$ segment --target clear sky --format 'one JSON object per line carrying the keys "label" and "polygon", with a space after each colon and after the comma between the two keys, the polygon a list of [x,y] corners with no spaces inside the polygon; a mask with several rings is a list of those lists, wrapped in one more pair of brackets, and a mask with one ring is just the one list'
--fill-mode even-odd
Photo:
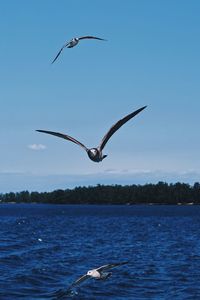
{"label": "clear sky", "polygon": [[[41,191],[73,187],[78,185],[141,183],[162,181],[173,182],[178,181],[192,183],[199,180],[200,170],[199,150],[200,104],[200,0],[172,0],[100,0],[31,0],[2,0],[0,6],[0,34],[1,38],[0,73],[0,104],[1,109],[0,128],[0,192],[17,191],[28,189]],[[35,132],[35,128],[62,132],[73,136],[89,147],[95,147],[112,124],[122,117],[145,105],[149,105],[143,112],[123,126],[109,141],[104,150],[108,156],[102,163],[95,163],[89,160],[86,153],[76,145],[56,137]],[[84,41],[72,49],[66,49],[52,66],[51,62],[63,44],[74,36],[93,35],[109,40],[105,42],[92,40]]]}

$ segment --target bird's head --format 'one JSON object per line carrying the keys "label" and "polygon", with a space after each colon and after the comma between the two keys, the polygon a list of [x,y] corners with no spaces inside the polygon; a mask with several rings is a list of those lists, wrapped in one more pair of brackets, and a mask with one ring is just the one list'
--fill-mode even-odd
{"label": "bird's head", "polygon": [[87,273],[88,276],[92,276],[93,274],[93,270],[89,270]]}
{"label": "bird's head", "polygon": [[92,157],[96,157],[98,153],[98,150],[95,148],[93,148],[89,150],[90,154]]}
{"label": "bird's head", "polygon": [[108,156],[109,155],[103,155],[102,158],[102,160]]}

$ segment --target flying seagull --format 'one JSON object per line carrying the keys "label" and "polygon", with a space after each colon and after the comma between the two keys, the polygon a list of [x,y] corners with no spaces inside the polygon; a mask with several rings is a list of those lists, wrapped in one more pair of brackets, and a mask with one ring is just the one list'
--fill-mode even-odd
{"label": "flying seagull", "polygon": [[107,40],[93,36],[83,36],[78,38],[76,37],[71,39],[69,42],[65,43],[56,56],[52,62],[52,64],[54,63],[65,47],[70,48],[72,48],[78,44],[80,40],[87,39],[95,39],[105,41]]}
{"label": "flying seagull", "polygon": [[84,275],[79,278],[73,283],[72,284],[69,288],[70,289],[76,286],[86,280],[90,278],[93,278],[99,280],[101,279],[102,280],[106,279],[112,275],[112,272],[104,272],[111,269],[128,263],[127,260],[126,262],[116,263],[107,264],[95,269],[90,270]]}
{"label": "flying seagull", "polygon": [[36,131],[53,135],[70,141],[82,147],[87,153],[90,159],[95,162],[99,162],[103,160],[108,155],[104,155],[103,156],[102,151],[108,141],[115,132],[123,125],[128,121],[139,113],[144,109],[147,107],[145,106],[135,111],[121,119],[116,123],[112,126],[106,134],[101,141],[99,146],[98,147],[89,149],[83,144],[71,136],[56,132],[44,130],[36,130]]}

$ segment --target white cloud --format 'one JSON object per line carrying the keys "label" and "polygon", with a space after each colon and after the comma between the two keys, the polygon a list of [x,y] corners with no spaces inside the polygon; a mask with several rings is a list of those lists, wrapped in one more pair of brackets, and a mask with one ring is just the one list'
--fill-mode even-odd
{"label": "white cloud", "polygon": [[153,171],[146,169],[105,169],[104,172],[106,174],[128,174],[126,175],[131,174],[129,175],[133,174],[131,175],[144,174],[148,174],[153,172]]}
{"label": "white cloud", "polygon": [[30,144],[32,145],[28,145],[28,147],[29,149],[38,151],[39,150],[45,150],[46,148],[46,146],[42,144]]}

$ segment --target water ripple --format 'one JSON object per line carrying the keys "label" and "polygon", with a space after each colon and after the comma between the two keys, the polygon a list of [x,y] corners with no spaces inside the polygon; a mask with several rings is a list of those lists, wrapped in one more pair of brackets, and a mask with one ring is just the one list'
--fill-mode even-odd
{"label": "water ripple", "polygon": [[[183,300],[200,300],[200,289],[199,285],[200,275],[200,216],[200,207],[154,206],[79,206],[45,205],[0,205],[1,226],[0,231],[0,264],[1,268],[0,287],[0,300],[21,299],[56,299],[103,300],[107,299],[124,300],[170,299]],[[129,264],[113,270],[113,275],[106,281],[89,280],[72,292],[67,291],[71,283],[91,268],[97,267],[108,262],[129,260]]]}

